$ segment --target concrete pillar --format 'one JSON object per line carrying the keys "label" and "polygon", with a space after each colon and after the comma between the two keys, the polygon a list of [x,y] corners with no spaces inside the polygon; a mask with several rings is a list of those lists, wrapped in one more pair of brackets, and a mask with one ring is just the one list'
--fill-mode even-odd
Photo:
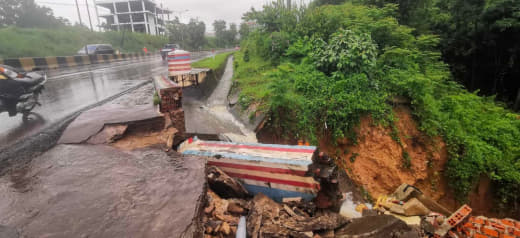
{"label": "concrete pillar", "polygon": [[114,24],[116,24],[117,30],[120,31],[119,21],[117,13],[116,3],[114,2],[113,1],[114,13],[113,12],[114,20]]}
{"label": "concrete pillar", "polygon": [[144,0],[141,1],[143,10],[143,15],[145,23],[145,28],[146,34],[150,34],[148,22],[148,16],[147,18],[146,8]]}
{"label": "concrete pillar", "polygon": [[98,11],[97,4],[96,0],[93,0],[94,5],[95,9],[95,12],[98,24],[97,25],[98,30],[101,30],[100,26],[101,24],[101,22]]}
{"label": "concrete pillar", "polygon": [[157,6],[154,6],[154,13],[155,29],[155,35],[159,35],[158,25],[157,10]]}
{"label": "concrete pillar", "polygon": [[128,3],[128,7],[130,15],[128,16],[130,16],[130,20],[131,28],[132,32],[135,32],[134,27],[132,13],[131,5],[130,2],[126,2]]}

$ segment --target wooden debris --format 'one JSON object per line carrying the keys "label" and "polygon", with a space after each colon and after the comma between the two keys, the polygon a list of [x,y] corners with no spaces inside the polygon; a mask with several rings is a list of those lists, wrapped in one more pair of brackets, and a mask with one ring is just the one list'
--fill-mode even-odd
{"label": "wooden debris", "polygon": [[313,231],[335,229],[348,223],[349,220],[336,213],[328,212],[323,213],[316,217],[307,217],[299,215],[291,208],[286,205],[281,205],[275,202],[263,194],[257,194],[253,200],[250,214],[248,218],[247,227],[248,233],[253,237],[267,237],[283,237],[287,236],[296,237],[313,237]]}
{"label": "wooden debris", "polygon": [[208,169],[208,173],[207,177],[208,179],[208,183],[211,189],[221,197],[224,198],[245,198],[249,196],[247,190],[237,181],[229,176],[224,172],[218,168],[213,166]]}

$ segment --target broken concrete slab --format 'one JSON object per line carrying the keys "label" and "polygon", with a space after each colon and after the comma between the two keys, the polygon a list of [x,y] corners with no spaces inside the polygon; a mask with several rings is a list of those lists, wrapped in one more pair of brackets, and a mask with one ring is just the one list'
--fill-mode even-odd
{"label": "broken concrete slab", "polygon": [[122,124],[127,124],[130,122],[138,122],[142,121],[162,119],[162,116],[158,113],[153,104],[153,86],[150,84],[129,93],[120,97],[115,100],[89,110],[82,113],[66,128],[57,144],[77,144],[85,142],[90,138],[96,135],[102,131],[105,125]]}
{"label": "broken concrete slab", "polygon": [[170,156],[158,149],[147,149],[125,152],[106,145],[58,145],[41,156],[34,159],[29,167],[19,176],[5,176],[0,178],[0,224],[15,228],[20,231],[21,237],[179,237],[201,237],[201,223],[198,219],[202,210],[205,193],[205,160],[188,156],[174,155]]}
{"label": "broken concrete slab", "polygon": [[147,105],[142,105],[130,107],[114,104],[107,104],[84,112],[73,121],[65,130],[57,144],[78,144],[84,142],[101,131],[106,124],[122,124],[130,122],[149,120],[162,117],[157,112],[153,106]]}
{"label": "broken concrete slab", "polygon": [[402,201],[406,201],[410,198],[413,191],[417,189],[416,188],[407,184],[403,183],[397,188],[391,196],[396,198],[397,200]]}
{"label": "broken concrete slab", "polygon": [[104,125],[102,131],[93,136],[88,139],[87,143],[92,144],[105,144],[110,143],[122,137],[128,127],[128,125],[124,124],[111,124],[109,125]]}
{"label": "broken concrete slab", "polygon": [[407,216],[424,216],[429,214],[430,212],[430,210],[422,204],[419,200],[415,198],[411,198],[402,206],[404,211],[404,214]]}

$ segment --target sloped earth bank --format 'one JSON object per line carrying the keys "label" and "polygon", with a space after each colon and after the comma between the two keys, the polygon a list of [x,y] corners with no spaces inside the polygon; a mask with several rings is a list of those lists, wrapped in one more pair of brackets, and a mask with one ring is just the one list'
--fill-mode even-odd
{"label": "sloped earth bank", "polygon": [[[455,211],[460,205],[454,197],[453,192],[449,187],[447,179],[444,175],[444,170],[448,157],[447,147],[441,138],[430,138],[419,131],[408,105],[396,105],[393,110],[397,119],[395,123],[402,146],[392,137],[392,129],[376,125],[370,117],[363,117],[357,130],[358,138],[357,144],[346,139],[334,141],[328,136],[321,140],[319,146],[320,150],[338,159],[339,164],[358,187],[357,191],[366,198],[376,199],[381,195],[391,194],[403,182],[417,187],[427,196],[437,201],[448,209]],[[492,192],[488,178],[483,177],[478,185],[468,198],[468,205],[472,207],[475,215],[497,216],[493,205]],[[261,143],[276,143],[297,144],[297,139],[290,136],[283,137],[272,128],[267,126],[258,131],[258,138]],[[405,166],[406,157],[410,158],[410,167]]]}
{"label": "sloped earth bank", "polygon": [[[379,196],[392,193],[397,187],[403,183],[414,185],[431,198],[439,201],[449,209],[456,210],[457,205],[454,200],[449,194],[448,187],[443,175],[443,169],[448,157],[445,145],[440,139],[431,139],[423,135],[418,129],[409,109],[405,106],[398,106],[393,109],[397,119],[395,123],[402,146],[393,138],[391,129],[375,125],[370,117],[363,118],[357,132],[358,138],[357,145],[348,140],[337,140],[337,147],[334,142],[326,139],[320,142],[320,149],[338,157],[340,162],[351,178],[375,199]],[[410,167],[406,166],[406,159],[410,158]]]}

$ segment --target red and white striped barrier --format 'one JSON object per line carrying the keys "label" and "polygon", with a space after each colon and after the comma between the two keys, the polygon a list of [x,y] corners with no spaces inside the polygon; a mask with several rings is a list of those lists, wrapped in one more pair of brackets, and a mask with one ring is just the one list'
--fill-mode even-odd
{"label": "red and white striped barrier", "polygon": [[168,55],[168,66],[169,76],[176,76],[185,74],[189,74],[191,70],[191,57],[190,52],[182,50],[174,50],[176,51],[169,52]]}
{"label": "red and white striped barrier", "polygon": [[240,181],[249,192],[253,194],[262,193],[277,201],[280,201],[287,197],[300,197],[306,200],[310,200],[315,197],[320,188],[319,183],[310,176],[306,176],[309,165],[313,163],[312,159],[316,150],[315,146],[299,146],[287,145],[238,143],[214,141],[205,141],[194,139],[190,139],[181,144],[179,151],[184,154],[189,155],[205,156],[208,157],[208,164],[218,167],[230,176],[235,178]]}

